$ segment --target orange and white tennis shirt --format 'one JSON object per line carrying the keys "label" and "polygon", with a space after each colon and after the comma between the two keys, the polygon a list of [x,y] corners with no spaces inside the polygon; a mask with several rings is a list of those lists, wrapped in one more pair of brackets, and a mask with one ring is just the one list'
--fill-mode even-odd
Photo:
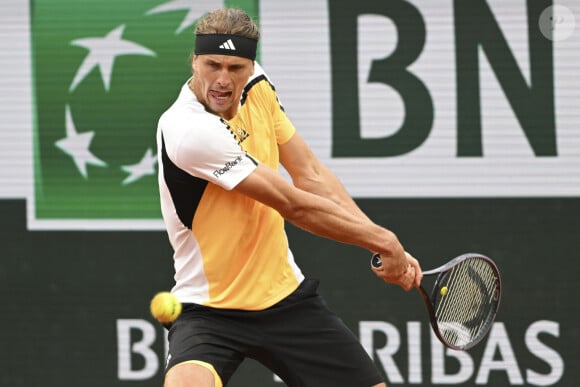
{"label": "orange and white tennis shirt", "polygon": [[234,187],[255,170],[260,162],[278,171],[279,165],[278,145],[287,142],[295,134],[295,129],[280,105],[274,88],[257,62],[254,73],[245,86],[237,116],[228,121],[206,111],[186,84],[182,88],[177,100],[160,118],[157,133],[159,175],[158,179],[162,212],[170,242],[174,250],[175,284],[172,291],[181,302],[190,302],[218,308],[260,310],[271,306],[293,292],[304,278],[291,253],[284,228],[284,220],[277,211],[234,191]]}

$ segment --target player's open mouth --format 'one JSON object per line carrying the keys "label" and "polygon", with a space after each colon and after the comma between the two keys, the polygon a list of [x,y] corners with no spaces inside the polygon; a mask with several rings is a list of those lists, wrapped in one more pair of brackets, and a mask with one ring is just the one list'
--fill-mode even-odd
{"label": "player's open mouth", "polygon": [[230,98],[233,92],[229,91],[225,91],[225,92],[213,90],[209,92],[210,97],[218,102],[218,103],[223,102],[227,102]]}

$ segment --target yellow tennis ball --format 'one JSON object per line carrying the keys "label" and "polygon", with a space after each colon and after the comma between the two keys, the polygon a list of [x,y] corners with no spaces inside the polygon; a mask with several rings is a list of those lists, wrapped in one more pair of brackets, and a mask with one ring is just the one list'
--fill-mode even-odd
{"label": "yellow tennis ball", "polygon": [[440,292],[441,296],[445,296],[446,295],[448,291],[448,287],[447,286],[443,286],[440,290]]}
{"label": "yellow tennis ball", "polygon": [[163,324],[168,323],[175,321],[180,314],[182,310],[182,305],[176,297],[170,292],[164,291],[156,294],[152,299],[150,305],[150,311],[153,317]]}

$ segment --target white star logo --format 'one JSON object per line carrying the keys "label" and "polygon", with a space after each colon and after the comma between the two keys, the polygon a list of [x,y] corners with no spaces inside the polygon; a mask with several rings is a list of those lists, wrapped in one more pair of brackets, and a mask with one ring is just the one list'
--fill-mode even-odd
{"label": "white star logo", "polygon": [[192,26],[196,20],[206,13],[217,8],[223,7],[223,0],[204,0],[200,1],[186,0],[171,0],[154,8],[145,13],[149,15],[166,12],[182,10],[188,10],[188,13],[177,29],[175,33],[178,34],[190,26]]}
{"label": "white star logo", "polygon": [[122,183],[122,185],[126,185],[132,183],[137,180],[145,176],[149,175],[153,175],[156,173],[155,166],[157,162],[156,156],[153,154],[151,149],[149,147],[140,162],[132,165],[122,166],[121,169],[130,174]]}
{"label": "white star logo", "polygon": [[117,56],[130,55],[144,55],[156,57],[156,53],[145,47],[134,42],[122,39],[122,34],[126,25],[122,25],[110,31],[105,37],[88,37],[74,40],[69,44],[85,48],[90,51],[82,63],[79,67],[70,87],[68,91],[73,91],[78,85],[95,67],[99,67],[104,86],[107,91],[110,89],[111,77],[114,62]]}
{"label": "white star logo", "polygon": [[93,131],[89,132],[78,133],[75,128],[69,106],[66,104],[65,119],[66,137],[55,142],[55,145],[65,153],[70,156],[71,156],[78,170],[85,179],[87,178],[87,164],[103,167],[107,166],[107,163],[93,155],[89,150],[89,148],[95,133]]}
{"label": "white star logo", "polygon": [[[113,72],[119,70],[114,66],[117,57],[131,55],[157,57],[156,52],[134,41],[127,40],[122,37],[125,30],[125,23],[109,31],[105,36],[93,36],[72,40],[69,44],[89,50],[87,54],[78,67],[69,88],[71,94],[96,67],[99,72],[106,92],[110,91]],[[55,142],[55,146],[71,157],[81,175],[87,180],[87,164],[102,167],[108,167],[107,163],[96,156],[88,149],[95,135],[94,131],[77,132],[74,124],[69,105],[65,107],[66,137]],[[175,11],[186,11],[185,16],[174,34],[178,34],[192,25],[202,16],[212,10],[223,6],[224,0],[169,0],[149,10],[145,15],[152,15]],[[120,184],[126,186],[144,177],[156,174],[157,157],[150,147],[145,152],[140,161],[134,164],[120,166],[120,169],[129,175]]]}

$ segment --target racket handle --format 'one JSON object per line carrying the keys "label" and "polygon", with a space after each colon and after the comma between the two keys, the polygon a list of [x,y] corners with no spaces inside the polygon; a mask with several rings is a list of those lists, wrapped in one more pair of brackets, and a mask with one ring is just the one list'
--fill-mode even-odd
{"label": "racket handle", "polygon": [[381,257],[379,253],[374,253],[371,259],[371,263],[372,267],[377,268],[377,269],[381,267],[382,267],[382,261]]}

